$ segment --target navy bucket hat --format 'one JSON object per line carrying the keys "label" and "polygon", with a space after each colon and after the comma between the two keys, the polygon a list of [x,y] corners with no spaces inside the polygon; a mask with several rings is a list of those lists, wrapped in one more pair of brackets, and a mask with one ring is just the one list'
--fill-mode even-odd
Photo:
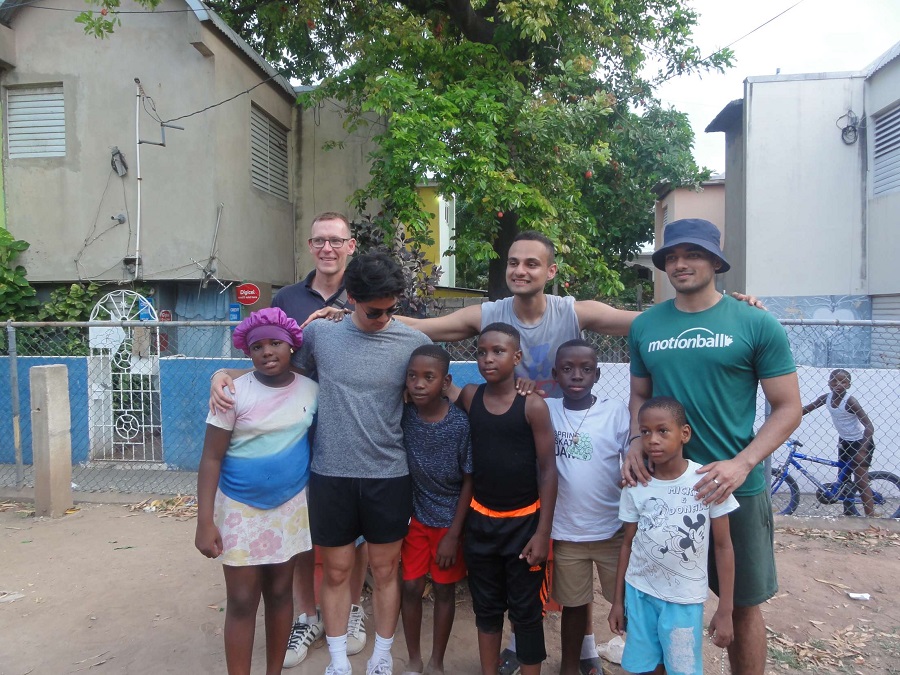
{"label": "navy bucket hat", "polygon": [[720,247],[720,231],[713,223],[702,219],[680,219],[665,226],[663,247],[652,254],[652,262],[660,270],[665,271],[665,257],[671,248],[684,244],[692,244],[700,247],[718,257],[722,264],[716,273],[724,273],[730,269],[730,265],[724,257]]}

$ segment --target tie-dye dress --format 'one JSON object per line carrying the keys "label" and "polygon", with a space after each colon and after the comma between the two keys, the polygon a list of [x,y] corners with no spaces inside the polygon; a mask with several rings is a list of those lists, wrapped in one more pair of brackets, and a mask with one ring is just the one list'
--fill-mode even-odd
{"label": "tie-dye dress", "polygon": [[284,387],[264,386],[252,372],[235,379],[235,404],[233,410],[208,415],[207,423],[233,432],[222,466],[214,507],[214,521],[222,536],[223,552],[219,559],[222,564],[240,566],[283,563],[298,553],[311,548],[305,487],[309,478],[310,447],[309,432],[317,409],[318,383],[295,373],[292,383]]}

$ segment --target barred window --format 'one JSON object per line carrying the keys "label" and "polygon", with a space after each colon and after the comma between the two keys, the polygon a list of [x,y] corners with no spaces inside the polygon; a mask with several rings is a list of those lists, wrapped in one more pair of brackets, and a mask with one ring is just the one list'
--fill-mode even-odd
{"label": "barred window", "polygon": [[288,131],[272,120],[255,106],[251,106],[250,126],[251,148],[251,182],[253,186],[285,200],[289,200],[288,159]]}
{"label": "barred window", "polygon": [[12,88],[7,90],[7,139],[8,155],[10,159],[21,158],[64,157],[66,152],[65,110],[63,84],[49,86]]}

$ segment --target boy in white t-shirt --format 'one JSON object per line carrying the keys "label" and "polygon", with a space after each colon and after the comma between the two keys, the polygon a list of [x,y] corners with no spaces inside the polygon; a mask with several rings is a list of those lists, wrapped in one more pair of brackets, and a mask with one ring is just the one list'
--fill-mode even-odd
{"label": "boy in white t-shirt", "polygon": [[669,396],[649,399],[640,409],[638,420],[644,454],[653,462],[654,473],[648,484],[624,488],[619,513],[625,529],[618,567],[615,599],[609,615],[610,629],[619,635],[628,632],[622,663],[622,668],[631,673],[666,673],[670,675],[702,675],[703,606],[707,596],[707,560],[710,529],[713,535],[715,559],[721,592],[718,607],[709,625],[709,633],[715,645],[726,648],[734,637],[732,618],[734,574],[734,557],[727,514],[739,507],[732,494],[720,505],[702,503],[694,487],[698,464],[683,458],[683,446],[692,437],[683,406]]}
{"label": "boy in white t-shirt", "polygon": [[614,599],[616,570],[623,539],[622,526],[618,516],[620,496],[620,460],[627,445],[630,422],[627,406],[621,401],[599,398],[591,392],[599,377],[596,348],[584,340],[576,339],[561,344],[556,354],[553,375],[563,393],[563,399],[547,399],[555,431],[555,447],[559,486],[552,531],[554,561],[551,595],[562,606],[560,675],[601,675],[603,671],[593,634],[584,635],[589,605],[593,600],[593,567],[597,568],[603,595],[611,603]]}

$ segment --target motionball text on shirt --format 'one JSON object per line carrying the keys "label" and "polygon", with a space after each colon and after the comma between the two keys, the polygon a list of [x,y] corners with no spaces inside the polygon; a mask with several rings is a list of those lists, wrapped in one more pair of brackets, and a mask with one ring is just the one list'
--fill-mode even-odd
{"label": "motionball text on shirt", "polygon": [[[674,337],[662,340],[653,341],[648,344],[647,351],[651,352],[661,350],[681,349],[714,348],[729,347],[733,342],[733,337],[720,333],[713,333],[707,329],[698,327],[689,329]],[[689,337],[684,337],[691,332],[698,333]],[[700,333],[707,333],[706,336]]]}

